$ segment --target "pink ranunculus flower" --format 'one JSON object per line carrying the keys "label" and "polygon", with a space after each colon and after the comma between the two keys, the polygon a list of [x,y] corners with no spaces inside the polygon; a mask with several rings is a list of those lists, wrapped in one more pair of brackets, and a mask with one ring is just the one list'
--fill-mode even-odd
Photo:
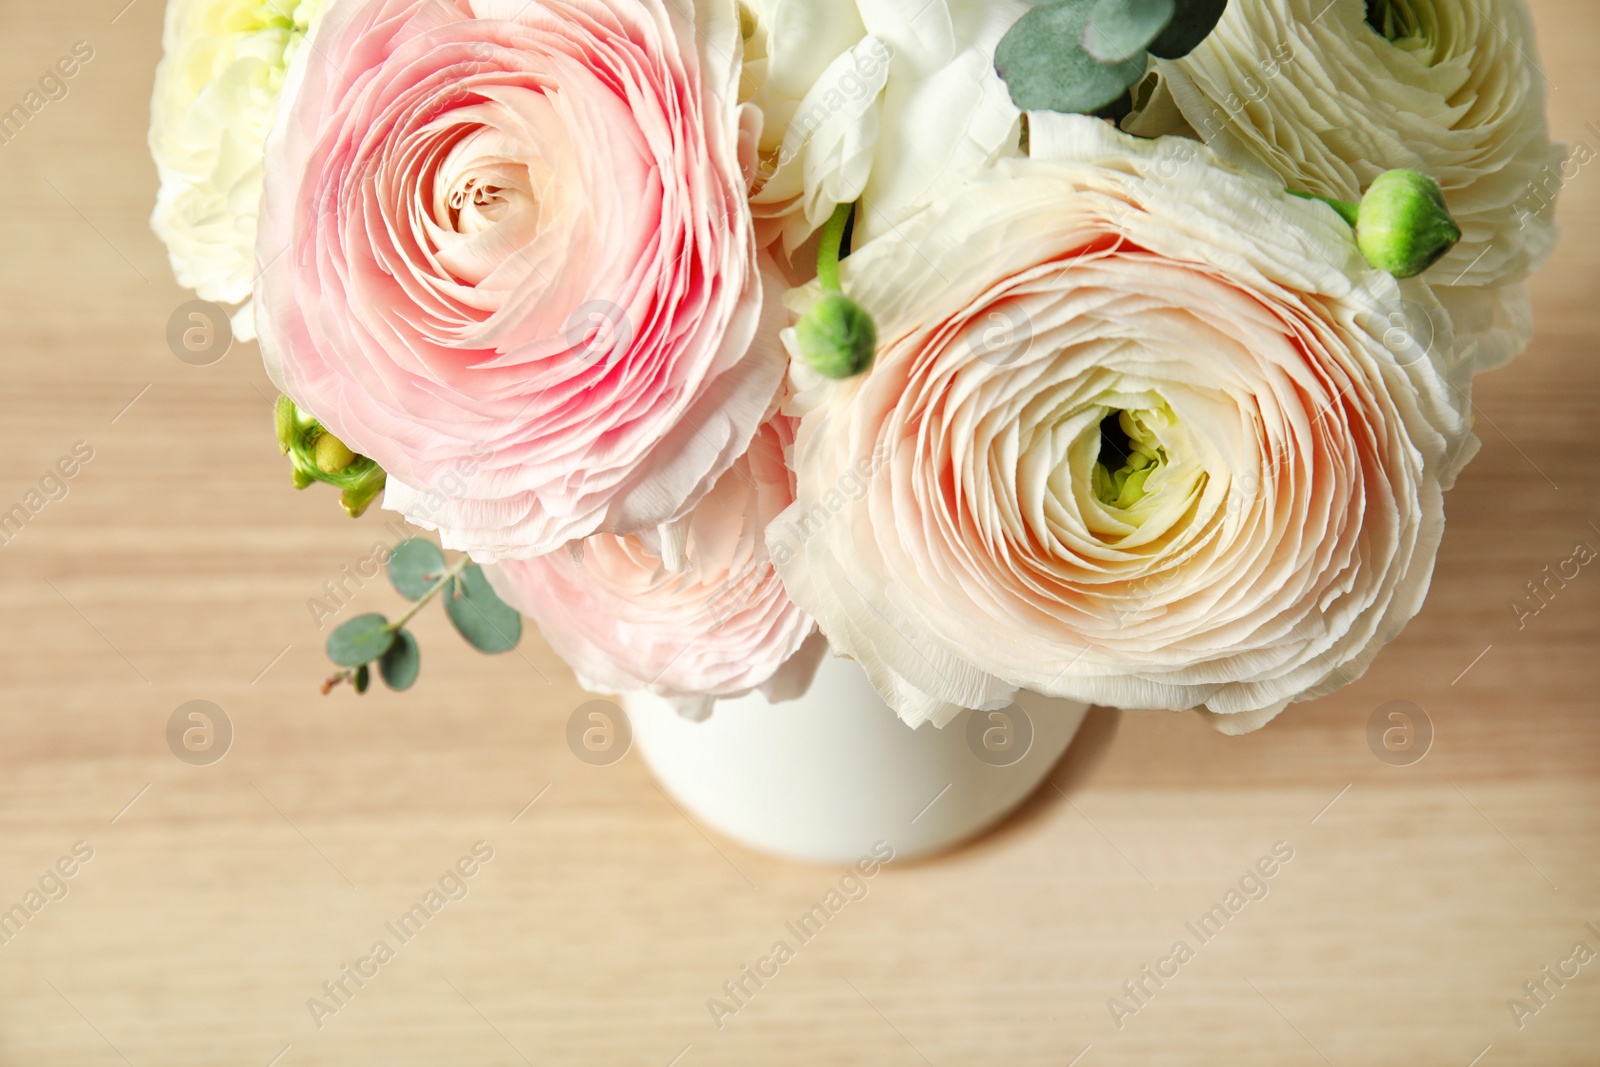
{"label": "pink ranunculus flower", "polygon": [[690,717],[703,717],[715,697],[736,696],[760,687],[771,699],[793,698],[804,691],[827,644],[814,635],[815,623],[788,598],[769,557],[764,537],[767,524],[795,499],[795,481],[784,456],[794,440],[793,420],[778,414],[757,432],[748,450],[673,531],[632,536],[595,535],[570,551],[495,564],[485,570],[498,595],[531,619],[589,690],[617,693],[646,690],[674,701]]}
{"label": "pink ranunculus flower", "polygon": [[752,164],[757,111],[736,102],[742,40],[733,3],[684,0],[340,0],[326,15],[268,143],[256,297],[263,353],[274,382],[346,443],[390,472],[386,504],[481,559],[534,556],[598,531],[634,532],[674,519],[701,497],[745,450],[781,382],[785,357],[767,329],[756,335],[762,302],[743,164]]}

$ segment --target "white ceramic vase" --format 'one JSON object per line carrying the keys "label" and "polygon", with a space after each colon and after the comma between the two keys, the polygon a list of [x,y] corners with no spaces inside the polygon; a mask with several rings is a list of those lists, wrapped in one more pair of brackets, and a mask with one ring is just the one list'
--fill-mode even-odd
{"label": "white ceramic vase", "polygon": [[992,826],[1032,794],[1066,750],[1088,711],[1087,705],[1024,694],[1005,712],[964,712],[945,728],[909,728],[881,701],[856,662],[827,655],[804,697],[774,704],[758,693],[719,702],[705,721],[686,720],[666,701],[639,692],[623,698],[636,746],[664,788],[696,819],[748,847],[783,857],[819,863],[846,863],[870,853],[877,842],[888,842],[898,860],[945,850]]}

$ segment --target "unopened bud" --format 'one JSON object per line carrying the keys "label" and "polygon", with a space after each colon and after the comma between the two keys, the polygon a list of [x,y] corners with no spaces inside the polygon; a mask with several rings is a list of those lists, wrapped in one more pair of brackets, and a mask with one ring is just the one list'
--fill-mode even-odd
{"label": "unopened bud", "polygon": [[332,433],[324,433],[315,440],[313,456],[315,464],[319,470],[326,474],[335,474],[349,467],[358,457]]}
{"label": "unopened bud", "polygon": [[1461,239],[1461,231],[1448,210],[1442,190],[1433,178],[1413,170],[1400,169],[1384,172],[1370,185],[1358,208],[1356,226],[1356,241],[1363,255],[1371,265],[1402,279],[1420,274],[1439,260]]}
{"label": "unopened bud", "polygon": [[274,419],[280,451],[290,459],[293,484],[297,488],[304,488],[315,482],[327,483],[341,490],[341,505],[352,518],[362,514],[386,484],[386,473],[375,461],[355,453],[338,438],[286,396],[280,396],[274,408]]}
{"label": "unopened bud", "polygon": [[830,378],[843,379],[862,373],[871,366],[877,341],[875,324],[867,311],[840,291],[824,292],[796,324],[796,340],[805,363],[816,372]]}

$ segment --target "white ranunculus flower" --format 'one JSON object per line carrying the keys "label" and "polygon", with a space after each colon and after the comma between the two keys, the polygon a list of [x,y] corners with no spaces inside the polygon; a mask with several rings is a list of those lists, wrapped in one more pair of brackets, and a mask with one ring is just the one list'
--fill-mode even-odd
{"label": "white ranunculus flower", "polygon": [[[287,69],[327,0],[168,0],[163,38],[164,54],[156,74],[149,142],[161,183],[151,224],[168,249],[176,280],[206,300],[239,305],[249,299],[255,273],[254,254],[266,135],[271,127]],[[248,306],[235,319],[236,332],[253,338],[253,322]]]}
{"label": "white ranunculus flower", "polygon": [[764,112],[759,169],[751,205],[763,243],[780,235],[788,252],[821,226],[839,203],[865,201],[857,221],[857,241],[887,229],[924,201],[929,187],[944,173],[975,169],[1000,156],[1017,153],[1020,114],[993,68],[994,45],[1031,5],[1025,0],[747,0],[745,95]]}
{"label": "white ranunculus flower", "polygon": [[1545,118],[1546,80],[1537,58],[1533,24],[1521,0],[1235,0],[1207,40],[1183,60],[1154,62],[1155,91],[1145,86],[1143,111],[1124,121],[1125,128],[1144,135],[1172,132],[1177,118],[1227,159],[1263,162],[1293,188],[1354,202],[1379,173],[1401,167],[1422,171],[1439,182],[1464,239],[1424,276],[1455,319],[1456,333],[1480,370],[1503,363],[1525,347],[1531,335],[1531,315],[1524,280],[1547,256],[1556,240],[1552,197],[1546,186],[1560,162],[1560,150],[1549,139]]}
{"label": "white ranunculus flower", "polygon": [[[1137,140],[1089,117],[1030,114],[1031,159],[1003,160],[984,173],[943,186],[931,207],[852,253],[844,263],[845,290],[875,317],[880,345],[869,372],[840,382],[815,379],[796,363],[798,500],[768,528],[772,557],[794,601],[816,618],[835,649],[859,660],[881,695],[909,722],[945,723],[961,708],[1003,707],[1017,688],[1133,709],[1202,709],[1228,733],[1257,727],[1293,700],[1321,694],[1355,678],[1422,605],[1443,527],[1442,493],[1476,445],[1464,413],[1471,367],[1456,360],[1447,318],[1422,282],[1400,282],[1364,263],[1349,228],[1327,206],[1290,197],[1272,175],[1228,168],[1192,139]],[[1437,318],[1431,348],[1394,324]],[[815,284],[790,294],[797,312],[818,296]]]}

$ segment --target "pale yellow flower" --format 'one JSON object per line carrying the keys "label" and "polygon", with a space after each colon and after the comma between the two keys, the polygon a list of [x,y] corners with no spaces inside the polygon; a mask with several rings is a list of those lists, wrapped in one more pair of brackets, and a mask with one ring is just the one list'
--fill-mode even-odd
{"label": "pale yellow flower", "polygon": [[1126,129],[1146,135],[1191,129],[1227,160],[1265,165],[1292,188],[1353,202],[1381,172],[1402,167],[1423,172],[1439,182],[1463,235],[1462,241],[1424,276],[1455,319],[1457,338],[1481,369],[1502,363],[1525,347],[1532,331],[1525,281],[1554,245],[1554,180],[1561,153],[1549,140],[1545,117],[1546,79],[1538,59],[1532,21],[1522,0],[1235,0],[1206,41],[1183,60],[1154,62],[1152,83],[1144,87],[1141,110],[1124,123]]}
{"label": "pale yellow flower", "polygon": [[[265,139],[274,119],[287,72],[326,0],[170,0],[166,13],[163,57],[156,74],[148,141],[162,181],[151,225],[167,246],[176,279],[205,299],[235,305],[248,301],[255,273],[254,254]],[[248,313],[237,321],[246,335],[253,335]]]}

